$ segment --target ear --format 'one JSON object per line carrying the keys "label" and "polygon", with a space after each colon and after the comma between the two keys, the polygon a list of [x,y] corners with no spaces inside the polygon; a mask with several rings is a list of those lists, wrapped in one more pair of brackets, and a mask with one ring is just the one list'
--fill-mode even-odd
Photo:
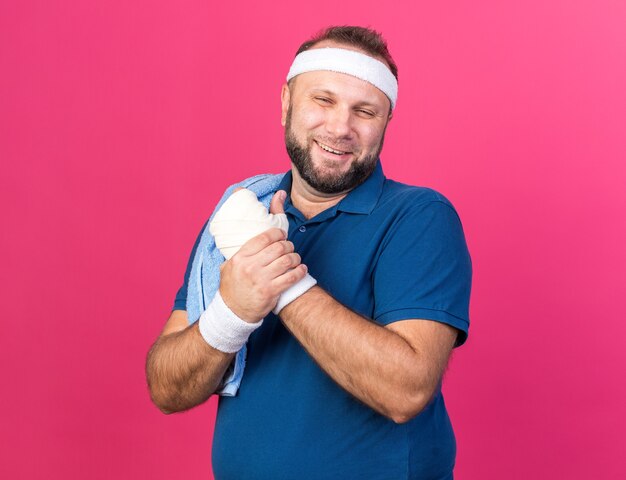
{"label": "ear", "polygon": [[284,127],[286,124],[287,113],[289,108],[290,100],[290,92],[289,87],[287,83],[282,85],[281,94],[281,125]]}

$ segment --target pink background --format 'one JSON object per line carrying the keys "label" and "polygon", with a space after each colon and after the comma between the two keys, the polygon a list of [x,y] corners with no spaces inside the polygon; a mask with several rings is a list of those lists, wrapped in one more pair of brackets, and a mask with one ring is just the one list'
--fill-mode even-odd
{"label": "pink background", "polygon": [[462,217],[475,268],[469,343],[455,353],[444,387],[459,446],[456,474],[459,479],[626,478],[625,448],[624,315],[626,256],[626,4],[621,1],[474,1],[393,3],[363,0],[300,2],[211,2],[28,0],[0,6],[0,190],[4,228],[0,234],[2,303],[0,427],[0,478],[59,479],[208,478],[215,400],[188,413],[166,417],[150,404],[143,371],[145,354],[167,318],[196,235],[226,185],[253,173],[285,171],[288,167],[279,120],[279,89],[299,42],[327,24],[367,24],[384,32],[400,69],[400,98],[382,156],[387,176],[438,189],[451,199]]}

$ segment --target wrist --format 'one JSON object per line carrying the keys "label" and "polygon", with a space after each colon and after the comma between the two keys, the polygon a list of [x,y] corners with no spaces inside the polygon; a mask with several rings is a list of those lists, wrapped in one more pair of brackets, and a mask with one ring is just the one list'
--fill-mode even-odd
{"label": "wrist", "polygon": [[216,349],[226,353],[234,353],[240,350],[244,346],[252,332],[261,326],[263,320],[253,323],[247,322],[239,317],[227,306],[218,290],[210,304],[200,317],[199,322],[199,331],[205,341],[211,346]]}
{"label": "wrist", "polygon": [[311,288],[317,284],[317,282],[308,272],[304,277],[281,294],[278,300],[277,304],[273,310],[274,314],[278,315],[282,309],[305,293]]}

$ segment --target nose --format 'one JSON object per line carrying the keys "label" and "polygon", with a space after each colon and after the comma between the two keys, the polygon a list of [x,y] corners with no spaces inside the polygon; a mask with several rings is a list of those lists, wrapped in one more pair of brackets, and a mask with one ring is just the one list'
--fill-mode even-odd
{"label": "nose", "polygon": [[325,125],[327,132],[335,138],[346,138],[350,137],[352,127],[351,124],[351,114],[350,109],[339,105],[337,105],[327,112],[326,125]]}

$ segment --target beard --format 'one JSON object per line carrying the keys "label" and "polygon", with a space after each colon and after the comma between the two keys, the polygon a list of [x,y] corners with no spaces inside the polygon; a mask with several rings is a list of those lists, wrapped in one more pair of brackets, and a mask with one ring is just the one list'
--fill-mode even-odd
{"label": "beard", "polygon": [[[383,145],[384,131],[379,145],[374,153],[364,157],[359,162],[353,161],[347,172],[338,174],[324,173],[315,167],[311,155],[312,146],[308,147],[300,145],[291,128],[291,105],[287,114],[285,128],[285,143],[288,155],[295,166],[301,178],[311,187],[319,192],[327,194],[337,194],[349,191],[360,185],[369,177],[376,167],[379,155]],[[309,144],[313,144],[312,138]]]}

